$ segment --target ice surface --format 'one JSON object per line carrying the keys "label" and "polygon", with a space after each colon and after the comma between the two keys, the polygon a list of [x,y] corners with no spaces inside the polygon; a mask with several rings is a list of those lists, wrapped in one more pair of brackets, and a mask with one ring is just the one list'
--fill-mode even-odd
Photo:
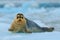
{"label": "ice surface", "polygon": [[1,24],[0,27],[0,40],[60,40],[60,32],[55,31],[51,32],[38,33],[12,33],[8,31],[8,30],[10,26],[10,24],[2,23],[0,23]]}

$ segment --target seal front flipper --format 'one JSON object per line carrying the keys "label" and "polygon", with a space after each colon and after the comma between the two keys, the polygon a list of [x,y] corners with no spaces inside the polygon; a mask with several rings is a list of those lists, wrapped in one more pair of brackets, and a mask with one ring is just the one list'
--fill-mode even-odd
{"label": "seal front flipper", "polygon": [[10,29],[7,30],[9,31],[14,31],[15,28],[13,23],[12,22]]}
{"label": "seal front flipper", "polygon": [[27,28],[26,27],[23,31],[26,33],[33,33]]}

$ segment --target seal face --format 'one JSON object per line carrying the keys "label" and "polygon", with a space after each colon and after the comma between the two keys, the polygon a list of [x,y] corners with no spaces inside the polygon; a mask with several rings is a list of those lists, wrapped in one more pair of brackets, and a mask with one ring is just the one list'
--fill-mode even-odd
{"label": "seal face", "polygon": [[27,19],[27,17],[26,19],[22,13],[18,13],[16,16],[16,17],[13,21],[9,30],[9,31],[16,32],[23,32],[27,33],[38,32],[44,32],[46,31],[50,32],[54,30],[54,28],[50,27],[52,28],[42,27],[41,27],[34,22],[30,20]]}
{"label": "seal face", "polygon": [[26,25],[26,23],[25,16],[24,18],[23,14],[17,14],[17,16],[15,20],[17,24],[21,25],[25,25],[24,24]]}
{"label": "seal face", "polygon": [[16,32],[26,32],[30,33],[31,32],[27,29],[26,25],[27,27],[26,23],[27,25],[26,20],[23,14],[19,13],[16,15],[16,17],[13,21],[9,30],[9,31]]}

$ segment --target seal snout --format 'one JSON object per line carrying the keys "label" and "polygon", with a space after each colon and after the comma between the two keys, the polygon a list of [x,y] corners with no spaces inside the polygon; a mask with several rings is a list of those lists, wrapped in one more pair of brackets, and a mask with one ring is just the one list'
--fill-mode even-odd
{"label": "seal snout", "polygon": [[18,21],[23,21],[21,19]]}

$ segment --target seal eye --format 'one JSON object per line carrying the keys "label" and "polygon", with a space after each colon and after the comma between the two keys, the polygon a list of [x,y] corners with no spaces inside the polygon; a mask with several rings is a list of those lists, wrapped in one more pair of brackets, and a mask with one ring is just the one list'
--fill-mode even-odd
{"label": "seal eye", "polygon": [[18,20],[18,17],[17,18]]}
{"label": "seal eye", "polygon": [[20,18],[24,19],[23,18],[23,14],[17,14],[17,19]]}
{"label": "seal eye", "polygon": [[22,18],[24,17],[17,17],[17,19],[20,18],[24,19]]}
{"label": "seal eye", "polygon": [[22,18],[23,20],[23,17],[19,17]]}
{"label": "seal eye", "polygon": [[22,17],[21,17],[22,19],[24,18]]}

